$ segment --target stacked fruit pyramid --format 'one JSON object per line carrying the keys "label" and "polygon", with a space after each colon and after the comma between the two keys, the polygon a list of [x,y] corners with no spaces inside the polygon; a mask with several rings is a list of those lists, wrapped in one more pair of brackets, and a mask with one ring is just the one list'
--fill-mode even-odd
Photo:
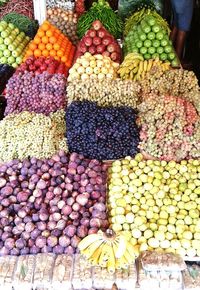
{"label": "stacked fruit pyramid", "polygon": [[16,68],[22,63],[23,57],[24,57],[27,45],[31,39],[27,36],[26,36],[24,32],[20,32],[20,30],[11,23],[7,23],[6,21],[0,21],[0,63],[3,64],[8,64],[15,68]]}
{"label": "stacked fruit pyramid", "polygon": [[75,50],[75,48],[65,35],[61,33],[61,31],[47,21],[45,21],[41,26],[38,31],[35,37],[29,46],[25,56],[25,60],[30,56],[40,57],[41,56],[47,57],[49,56],[54,57],[56,61],[57,60],[63,62],[69,69],[71,66]]}
{"label": "stacked fruit pyramid", "polygon": [[156,66],[160,66],[163,71],[168,70],[170,66],[175,67],[179,67],[179,62],[176,55],[171,41],[169,38],[169,28],[167,23],[163,19],[153,8],[151,2],[148,9],[148,3],[145,9],[143,7],[137,9],[140,10],[136,12],[126,20],[125,27],[125,37],[123,45],[123,49],[125,56],[123,63],[121,64],[119,72],[122,79],[128,79],[137,80],[144,79],[145,75],[152,67]]}

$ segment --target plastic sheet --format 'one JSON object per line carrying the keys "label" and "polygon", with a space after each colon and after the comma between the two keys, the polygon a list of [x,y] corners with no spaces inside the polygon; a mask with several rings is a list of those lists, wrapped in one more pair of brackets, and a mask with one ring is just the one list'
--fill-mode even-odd
{"label": "plastic sheet", "polygon": [[12,290],[12,286],[13,276],[17,261],[17,257],[13,256],[6,256],[0,258],[0,290]]}

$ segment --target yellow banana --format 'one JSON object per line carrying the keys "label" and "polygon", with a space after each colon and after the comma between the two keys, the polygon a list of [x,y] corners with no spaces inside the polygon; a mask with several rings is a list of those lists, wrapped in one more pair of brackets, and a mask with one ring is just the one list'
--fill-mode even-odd
{"label": "yellow banana", "polygon": [[143,64],[143,68],[144,67],[143,69],[146,73],[148,65],[148,61],[146,59]]}
{"label": "yellow banana", "polygon": [[116,244],[117,247],[114,247],[114,253],[116,258],[121,258],[126,250],[127,239],[125,239],[125,237],[121,235],[117,237],[116,238],[113,244],[117,243]]}
{"label": "yellow banana", "polygon": [[140,61],[139,68],[138,67],[137,77],[138,75],[137,80],[138,78],[138,76],[139,78],[143,70],[143,61]]}
{"label": "yellow banana", "polygon": [[85,249],[94,242],[100,239],[101,235],[101,234],[92,234],[87,236],[82,240],[81,241],[78,246],[79,250],[81,251]]}
{"label": "yellow banana", "polygon": [[89,259],[89,261],[90,261],[92,265],[98,265],[99,258],[101,254],[102,250],[104,244],[102,243],[99,248],[96,249],[96,250],[93,254]]}
{"label": "yellow banana", "polygon": [[116,268],[115,261],[115,257],[114,252],[112,246],[110,248],[109,256],[107,264],[107,268],[109,273],[113,274],[115,271],[115,266]]}
{"label": "yellow banana", "polygon": [[107,261],[109,258],[109,252],[111,247],[106,243],[105,243],[102,248],[101,254],[99,258],[98,264],[102,267],[105,267],[105,263],[107,263]]}
{"label": "yellow banana", "polygon": [[84,250],[82,252],[83,256],[84,254],[86,258],[90,258],[94,253],[100,246],[104,241],[103,240],[103,239],[99,240],[98,240],[94,242]]}
{"label": "yellow banana", "polygon": [[153,59],[151,59],[148,61],[147,70],[147,72],[148,70],[149,72],[152,67],[153,63]]}

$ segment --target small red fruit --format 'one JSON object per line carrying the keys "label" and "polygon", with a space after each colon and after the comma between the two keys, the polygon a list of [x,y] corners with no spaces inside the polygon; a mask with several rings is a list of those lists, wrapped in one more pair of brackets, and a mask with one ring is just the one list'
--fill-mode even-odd
{"label": "small red fruit", "polygon": [[86,46],[91,46],[93,41],[92,42],[92,38],[90,37],[85,36],[83,39],[84,42]]}
{"label": "small red fruit", "polygon": [[114,61],[116,61],[118,57],[118,54],[116,52],[112,52],[114,53],[111,53],[111,59]]}
{"label": "small red fruit", "polygon": [[97,46],[101,44],[101,38],[99,37],[94,37],[93,39],[93,43],[96,47]]}
{"label": "small red fruit", "polygon": [[97,53],[100,53],[101,54],[105,51],[106,47],[105,45],[101,44],[99,45],[98,45],[96,49]]}
{"label": "small red fruit", "polygon": [[107,46],[107,51],[111,53],[115,51],[115,48],[114,44],[111,44]]}
{"label": "small red fruit", "polygon": [[99,30],[102,26],[102,23],[98,20],[97,20],[93,22],[92,25],[95,30]]}
{"label": "small red fruit", "polygon": [[110,57],[110,53],[107,51],[105,51],[101,54],[104,56]]}
{"label": "small red fruit", "polygon": [[102,28],[100,28],[97,32],[98,37],[103,38],[105,37],[107,32],[103,26]]}
{"label": "small red fruit", "polygon": [[108,45],[112,43],[113,41],[112,37],[108,36],[104,37],[106,38],[103,38],[102,43],[103,44],[107,46]]}
{"label": "small red fruit", "polygon": [[89,47],[89,51],[93,56],[96,52],[96,47],[93,45]]}
{"label": "small red fruit", "polygon": [[90,29],[87,33],[86,35],[92,38],[94,38],[96,35],[96,31],[94,29]]}

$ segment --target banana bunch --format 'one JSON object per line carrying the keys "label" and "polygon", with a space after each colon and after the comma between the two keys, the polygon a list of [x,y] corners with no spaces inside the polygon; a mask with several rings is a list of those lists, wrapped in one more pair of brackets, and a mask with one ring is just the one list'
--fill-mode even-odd
{"label": "banana bunch", "polygon": [[113,274],[116,269],[127,269],[129,265],[135,261],[135,249],[133,245],[129,241],[126,235],[122,233],[115,233],[111,230],[108,230],[105,232],[100,231],[96,234],[91,234],[86,237],[79,243],[78,247],[82,255],[94,266],[98,265],[103,268],[107,268],[108,271]]}
{"label": "banana bunch", "polygon": [[167,62],[164,63],[157,58],[156,59],[144,60],[143,56],[137,53],[129,53],[125,58],[120,67],[118,71],[120,75],[121,79],[126,80],[135,80],[133,81],[144,79],[147,72],[148,72],[154,67],[159,67],[164,71],[169,70],[170,68],[170,64],[171,63]]}

